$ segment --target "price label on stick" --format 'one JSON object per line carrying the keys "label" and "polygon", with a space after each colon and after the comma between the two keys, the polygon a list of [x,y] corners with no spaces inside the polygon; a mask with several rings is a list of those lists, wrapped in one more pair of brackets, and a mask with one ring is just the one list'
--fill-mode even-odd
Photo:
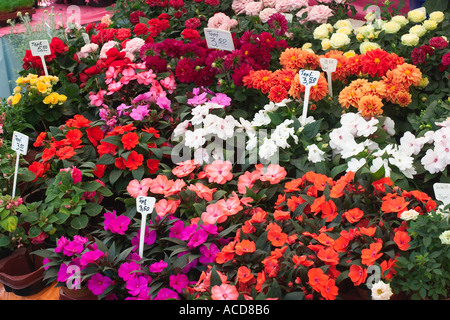
{"label": "price label on stick", "polygon": [[301,121],[301,125],[305,125],[306,121],[309,99],[310,91],[311,87],[317,85],[319,77],[320,77],[320,73],[319,71],[302,69],[299,72],[300,83],[305,86],[305,94],[304,98],[303,111]]}
{"label": "price label on stick", "polygon": [[145,234],[146,226],[146,221],[147,215],[152,213],[155,205],[156,199],[153,197],[138,196],[136,199],[136,206],[137,212],[141,213],[142,217],[141,221],[140,232],[139,254],[142,259],[143,256],[143,250]]}
{"label": "price label on stick", "polygon": [[49,75],[48,74],[47,68],[45,60],[45,56],[50,55],[51,55],[51,51],[50,46],[47,40],[38,40],[34,41],[29,42],[32,55],[35,56],[40,56],[45,74],[45,75]]}
{"label": "price label on stick", "polygon": [[16,151],[16,161],[15,168],[13,185],[12,194],[12,198],[14,198],[15,197],[17,181],[17,177],[19,166],[19,161],[21,153],[23,155],[27,154],[29,137],[21,133],[14,131],[13,134],[12,142],[11,146],[12,150]]}
{"label": "price label on stick", "polygon": [[446,205],[450,203],[450,183],[435,183],[433,186],[434,191],[436,199],[443,202],[444,205]]}
{"label": "price label on stick", "polygon": [[327,78],[329,93],[331,97],[333,96],[332,87],[332,73],[336,71],[337,65],[337,59],[331,58],[320,58],[320,62],[322,70],[327,73]]}
{"label": "price label on stick", "polygon": [[231,32],[223,30],[211,28],[204,28],[204,33],[208,48],[215,49],[230,51],[234,51],[235,50],[232,36]]}

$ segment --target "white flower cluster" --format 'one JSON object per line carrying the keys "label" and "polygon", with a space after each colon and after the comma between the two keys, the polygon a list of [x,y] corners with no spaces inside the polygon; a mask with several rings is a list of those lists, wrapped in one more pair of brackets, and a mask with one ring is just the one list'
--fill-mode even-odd
{"label": "white flower cluster", "polygon": [[[442,128],[435,131],[428,131],[424,136],[425,143],[433,144],[433,147],[427,150],[425,156],[421,159],[421,163],[428,172],[434,174],[445,170],[450,163],[450,118],[445,121],[440,123],[435,123]],[[416,138],[417,140],[422,138]]]}
{"label": "white flower cluster", "polygon": [[339,49],[344,47],[350,43],[350,34],[354,33],[354,28],[351,21],[348,18],[343,20],[339,20],[333,25],[328,23],[324,23],[315,28],[313,35],[314,39],[321,40],[322,50],[334,49]]}

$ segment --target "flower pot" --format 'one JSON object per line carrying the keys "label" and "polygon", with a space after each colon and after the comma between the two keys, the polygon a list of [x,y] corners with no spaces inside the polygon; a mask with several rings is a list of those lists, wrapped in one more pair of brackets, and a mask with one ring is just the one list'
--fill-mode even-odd
{"label": "flower pot", "polygon": [[59,294],[60,292],[59,300],[98,300],[98,297],[93,294],[87,287],[83,287],[80,289],[76,290],[67,288],[68,287],[62,287],[61,286]]}
{"label": "flower pot", "polygon": [[41,268],[43,264],[42,259],[38,259],[34,260],[34,256],[32,257],[26,248],[21,248],[16,250],[6,257],[0,260],[0,282],[2,282],[6,291],[11,292],[19,296],[26,296],[35,294],[42,290],[46,285],[44,279],[44,269]]}

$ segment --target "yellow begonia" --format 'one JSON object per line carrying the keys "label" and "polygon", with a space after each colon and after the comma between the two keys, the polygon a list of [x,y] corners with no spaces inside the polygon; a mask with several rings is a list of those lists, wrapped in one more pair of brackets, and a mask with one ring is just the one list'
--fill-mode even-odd
{"label": "yellow begonia", "polygon": [[60,94],[62,95],[59,95],[58,99],[60,103],[64,103],[67,99],[67,96]]}
{"label": "yellow begonia", "polygon": [[13,105],[15,105],[19,103],[21,99],[21,97],[22,97],[20,93],[17,93],[12,96],[10,96],[7,100],[7,102]]}
{"label": "yellow begonia", "polygon": [[46,84],[42,82],[38,82],[37,85],[37,90],[41,93],[46,93],[47,91],[47,86]]}

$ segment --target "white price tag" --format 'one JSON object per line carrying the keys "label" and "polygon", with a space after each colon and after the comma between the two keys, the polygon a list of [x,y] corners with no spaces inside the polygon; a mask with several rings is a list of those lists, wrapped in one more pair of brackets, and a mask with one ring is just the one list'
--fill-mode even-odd
{"label": "white price tag", "polygon": [[44,56],[49,55],[51,54],[51,50],[49,44],[47,40],[38,40],[36,41],[30,41],[30,46],[31,52],[33,56]]}
{"label": "white price tag", "polygon": [[315,70],[307,70],[303,69],[299,71],[299,73],[300,83],[305,86],[305,93],[303,105],[303,111],[301,119],[301,123],[303,127],[306,123],[307,112],[308,108],[310,91],[311,87],[317,84],[320,76],[320,72]]}
{"label": "white price tag", "polygon": [[446,205],[450,203],[450,183],[435,183],[433,186],[434,191],[436,199],[443,202],[444,205]]}
{"label": "white price tag", "polygon": [[337,65],[337,59],[331,58],[320,58],[321,69],[327,73],[327,80],[328,84],[329,94],[332,98],[333,95],[332,88],[332,76],[331,74],[336,71]]}
{"label": "white price tag", "polygon": [[137,212],[141,213],[142,216],[140,230],[139,253],[140,257],[142,258],[143,256],[143,252],[144,242],[146,227],[146,219],[147,215],[152,213],[153,211],[156,200],[157,199],[153,197],[139,196],[136,199],[136,206]]}
{"label": "white price tag", "polygon": [[90,44],[90,39],[88,34],[86,33],[82,33],[82,36],[84,40],[85,44]]}
{"label": "white price tag", "polygon": [[235,50],[232,36],[231,32],[212,28],[204,28],[204,33],[208,48],[215,49],[230,51],[234,51]]}
{"label": "white price tag", "polygon": [[28,150],[28,144],[29,138],[28,136],[18,132],[14,131],[13,134],[12,143],[11,148],[18,153],[24,155],[26,155]]}

